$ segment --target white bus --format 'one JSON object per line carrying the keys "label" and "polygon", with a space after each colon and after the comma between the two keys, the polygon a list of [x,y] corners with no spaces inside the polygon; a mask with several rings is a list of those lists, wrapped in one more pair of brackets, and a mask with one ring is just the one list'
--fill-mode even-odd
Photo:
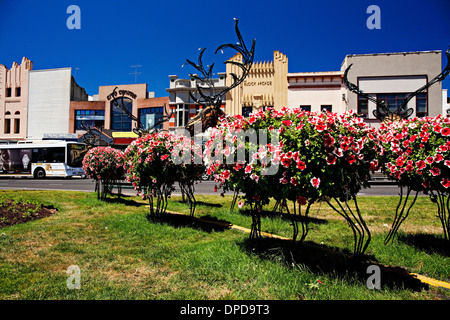
{"label": "white bus", "polygon": [[20,142],[16,144],[0,144],[0,176],[27,176],[36,178],[55,177],[67,177],[78,176],[85,177],[85,173],[82,168],[82,161],[88,149],[87,145],[82,143],[63,141],[47,141],[24,142]]}

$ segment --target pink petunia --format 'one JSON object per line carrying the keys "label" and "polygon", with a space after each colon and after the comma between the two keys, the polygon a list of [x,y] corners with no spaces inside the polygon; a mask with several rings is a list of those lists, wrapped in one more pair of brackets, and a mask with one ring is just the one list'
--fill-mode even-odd
{"label": "pink petunia", "polygon": [[330,165],[334,165],[336,162],[336,157],[333,155],[328,155],[327,158],[327,164]]}
{"label": "pink petunia", "polygon": [[356,161],[356,157],[353,155],[348,155],[346,158],[347,161],[351,164],[355,162]]}
{"label": "pink petunia", "polygon": [[439,176],[441,172],[439,168],[435,167],[434,167],[430,169],[430,173],[434,176]]}
{"label": "pink petunia", "polygon": [[247,174],[251,172],[252,170],[252,166],[251,165],[247,165],[245,168],[245,173],[247,173]]}
{"label": "pink petunia", "polygon": [[446,178],[443,178],[441,182],[441,185],[447,189],[448,187],[449,189],[450,184],[450,180]]}
{"label": "pink petunia", "polygon": [[302,171],[306,168],[306,166],[305,162],[304,162],[300,160],[297,162],[297,168]]}
{"label": "pink petunia", "polygon": [[311,179],[311,183],[313,187],[318,188],[320,184],[321,181],[320,178],[315,178],[315,177]]}
{"label": "pink petunia", "polygon": [[442,128],[440,133],[444,136],[449,136],[450,134],[450,129],[449,127],[446,127]]}
{"label": "pink petunia", "polygon": [[423,170],[426,166],[426,162],[422,160],[420,160],[416,162],[416,166],[417,166],[419,170]]}

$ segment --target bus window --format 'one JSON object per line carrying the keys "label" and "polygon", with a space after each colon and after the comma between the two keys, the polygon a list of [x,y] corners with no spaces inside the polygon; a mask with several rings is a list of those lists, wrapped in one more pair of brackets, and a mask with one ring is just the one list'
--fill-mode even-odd
{"label": "bus window", "polygon": [[84,157],[88,150],[88,148],[86,145],[76,144],[68,144],[68,149],[67,147],[68,152],[67,159],[67,165],[71,167],[82,167],[82,162]]}
{"label": "bus window", "polygon": [[65,161],[65,148],[63,147],[55,147],[51,148],[37,148],[33,149],[33,161],[35,162],[52,163],[64,163]]}

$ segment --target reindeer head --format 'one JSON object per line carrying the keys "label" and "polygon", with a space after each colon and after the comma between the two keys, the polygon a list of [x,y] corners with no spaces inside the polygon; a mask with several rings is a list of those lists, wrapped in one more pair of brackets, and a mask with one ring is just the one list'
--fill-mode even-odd
{"label": "reindeer head", "polygon": [[[199,98],[194,97],[190,92],[191,97],[196,103],[206,105],[206,107],[193,118],[188,121],[186,128],[191,134],[194,134],[194,128],[195,124],[201,122],[203,131],[210,127],[214,127],[218,124],[219,118],[225,115],[221,107],[226,94],[231,90],[241,84],[248,75],[250,71],[253,62],[255,46],[255,39],[253,39],[251,50],[247,49],[238,27],[238,20],[235,18],[235,30],[239,41],[235,44],[226,44],[220,45],[215,51],[215,55],[219,51],[223,51],[223,49],[230,48],[235,50],[242,55],[242,62],[228,60],[223,63],[228,64],[233,64],[239,67],[242,71],[242,75],[237,75],[233,73],[230,74],[234,82],[225,89],[217,93],[214,87],[214,82],[212,79],[214,63],[209,66],[207,70],[204,67],[202,60],[203,55],[206,49],[205,47],[200,52],[197,64],[187,59],[186,63],[192,66],[198,71],[200,75],[190,74],[191,77],[197,80],[197,89],[199,94]],[[202,87],[201,84],[206,85]]]}

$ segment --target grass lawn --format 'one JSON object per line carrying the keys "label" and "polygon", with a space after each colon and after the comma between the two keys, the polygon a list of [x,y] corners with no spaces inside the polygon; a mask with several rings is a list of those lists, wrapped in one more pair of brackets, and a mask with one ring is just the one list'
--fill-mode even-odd
{"label": "grass lawn", "polygon": [[[303,246],[295,245],[288,241],[265,238],[257,246],[249,241],[247,233],[227,228],[214,228],[179,215],[171,215],[163,222],[149,222],[146,218],[149,203],[137,197],[110,198],[108,202],[97,200],[95,193],[52,191],[2,191],[0,197],[11,199],[21,198],[56,207],[59,212],[49,217],[0,229],[0,299],[97,299],[212,300],[222,299],[263,300],[338,300],[342,299],[373,300],[430,300],[450,298],[450,290],[418,285],[417,281],[406,274],[405,270],[450,283],[450,257],[448,245],[441,236],[442,232],[434,204],[426,197],[420,197],[392,244],[386,245],[382,242],[389,229],[397,202],[397,197],[359,197],[359,206],[372,234],[372,240],[366,252],[370,261],[354,262],[347,253],[353,247],[353,236],[345,221],[324,203],[313,205],[310,215],[310,231]],[[250,228],[251,216],[230,210],[231,196],[199,196],[195,216]],[[262,219],[263,231],[291,238],[292,229],[289,221],[268,213]],[[381,290],[369,290],[366,285],[367,266],[374,262],[391,267],[381,273]],[[77,265],[81,273],[81,290],[70,290],[67,286],[67,267]],[[189,214],[188,205],[180,201],[181,197],[173,196],[167,210]]]}

